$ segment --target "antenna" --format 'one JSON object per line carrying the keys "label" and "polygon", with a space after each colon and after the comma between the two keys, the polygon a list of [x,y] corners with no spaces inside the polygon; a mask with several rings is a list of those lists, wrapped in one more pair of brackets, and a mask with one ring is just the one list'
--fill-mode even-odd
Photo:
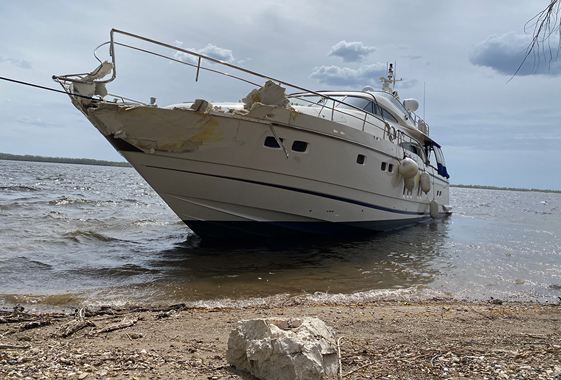
{"label": "antenna", "polygon": [[426,81],[424,81],[423,94],[423,120],[426,120],[425,116],[426,102]]}
{"label": "antenna", "polygon": [[[392,88],[393,91],[395,88],[395,84],[396,80],[394,75],[393,77],[393,81]],[[395,69],[394,74],[397,70],[396,68],[397,64],[396,66],[396,61],[394,61],[394,67]],[[390,63],[390,67],[391,69],[391,65]]]}

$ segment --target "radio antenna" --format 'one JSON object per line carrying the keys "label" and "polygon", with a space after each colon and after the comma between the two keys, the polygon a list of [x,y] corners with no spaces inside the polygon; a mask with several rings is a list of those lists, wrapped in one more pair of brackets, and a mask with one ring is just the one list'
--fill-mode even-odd
{"label": "radio antenna", "polygon": [[426,81],[424,81],[423,94],[423,120],[426,120],[425,116],[426,104]]}

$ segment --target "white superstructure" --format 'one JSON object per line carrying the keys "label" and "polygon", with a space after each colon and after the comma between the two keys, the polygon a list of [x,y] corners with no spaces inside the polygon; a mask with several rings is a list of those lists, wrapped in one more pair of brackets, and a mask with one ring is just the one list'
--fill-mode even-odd
{"label": "white superstructure", "polygon": [[[116,77],[114,62],[105,62],[94,72],[86,75],[55,77],[71,95],[73,103],[133,166],[175,212],[194,232],[203,237],[278,236],[310,233],[325,234],[361,230],[389,230],[447,213],[448,195],[448,176],[440,147],[428,135],[428,125],[413,113],[419,105],[413,98],[401,102],[388,85],[394,80],[391,65],[388,77],[382,79],[385,91],[310,91],[254,73],[266,83],[249,94],[242,103],[212,103],[202,100],[165,107],[128,101],[107,101],[105,84]],[[177,49],[198,57],[197,74],[202,69],[201,60],[209,60],[248,73],[248,71],[189,51]],[[114,32],[156,42],[113,29],[111,35],[111,52],[115,47]],[[296,88],[298,92],[286,97],[282,86]],[[114,75],[109,81],[100,79],[111,71]]]}

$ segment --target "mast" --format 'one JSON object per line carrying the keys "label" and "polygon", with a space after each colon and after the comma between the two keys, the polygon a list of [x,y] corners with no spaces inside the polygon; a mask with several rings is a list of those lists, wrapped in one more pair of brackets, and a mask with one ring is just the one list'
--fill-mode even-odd
{"label": "mast", "polygon": [[[387,77],[381,77],[380,80],[382,83],[382,91],[392,94],[397,97],[398,97],[397,92],[393,89],[395,89],[395,83],[398,81],[402,81],[402,78],[398,79],[395,78],[394,71],[394,64],[397,65],[395,64],[389,63],[388,72]],[[391,89],[390,87],[391,84]]]}

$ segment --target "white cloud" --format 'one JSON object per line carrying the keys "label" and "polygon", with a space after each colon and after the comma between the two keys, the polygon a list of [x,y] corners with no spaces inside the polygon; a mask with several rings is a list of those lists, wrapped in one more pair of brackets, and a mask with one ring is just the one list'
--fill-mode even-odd
{"label": "white cloud", "polygon": [[358,86],[373,85],[377,83],[380,77],[386,74],[386,63],[373,63],[375,64],[360,67],[359,69],[352,69],[347,67],[331,66],[323,66],[314,68],[310,78],[314,79],[323,84],[339,86]]}
{"label": "white cloud", "polygon": [[342,58],[344,62],[357,62],[361,61],[368,55],[376,50],[376,48],[371,46],[366,46],[361,42],[348,42],[343,40],[339,42],[333,46],[327,56],[337,56]]}
{"label": "white cloud", "polygon": [[49,127],[58,126],[57,124],[51,121],[48,121],[43,119],[39,117],[19,116],[14,120],[18,123],[35,126]]}
{"label": "white cloud", "polygon": [[31,63],[27,61],[22,59],[10,58],[4,58],[0,56],[0,63],[4,62],[8,62],[20,68],[25,69],[31,69],[32,67]]}
{"label": "white cloud", "polygon": [[[201,49],[184,49],[203,55],[230,63],[234,63],[236,61],[234,58],[233,53],[230,49],[221,48],[209,43],[207,46]],[[197,59],[196,57],[189,54],[182,52],[178,51],[173,55],[177,59],[185,62],[196,63]],[[181,47],[183,43],[176,40],[174,43],[176,46]]]}
{"label": "white cloud", "polygon": [[549,46],[540,46],[539,50],[529,56],[521,67],[528,46],[531,42],[531,36],[518,34],[511,31],[500,36],[492,35],[485,40],[476,45],[470,55],[470,62],[475,65],[490,67],[501,74],[508,75],[514,75],[520,66],[520,69],[516,75],[522,76],[542,74],[556,76],[561,74],[561,61],[555,60],[556,56],[556,42],[552,42],[552,49],[551,54],[553,59],[550,63]]}

